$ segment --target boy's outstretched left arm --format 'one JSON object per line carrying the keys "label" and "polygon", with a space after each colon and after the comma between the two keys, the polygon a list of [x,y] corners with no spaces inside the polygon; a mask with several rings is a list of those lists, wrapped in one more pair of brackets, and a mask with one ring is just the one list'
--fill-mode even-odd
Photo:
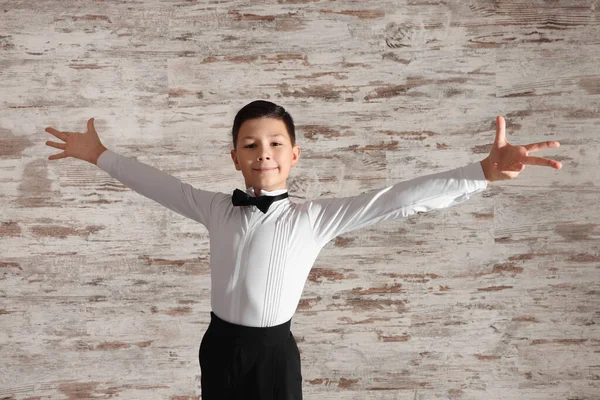
{"label": "boy's outstretched left arm", "polygon": [[489,182],[515,178],[524,168],[525,164],[548,166],[560,169],[562,163],[549,159],[529,156],[529,153],[551,147],[558,147],[559,143],[555,141],[542,142],[521,146],[513,146],[505,140],[505,120],[498,115],[496,137],[490,153],[484,160],[446,171],[421,176],[383,188],[354,196],[339,198],[321,198],[305,203],[315,240],[319,246],[324,246],[328,241],[341,234],[352,230],[362,228],[378,222],[401,217],[407,217],[415,213],[453,206],[468,200],[471,195],[484,191]]}
{"label": "boy's outstretched left arm", "polygon": [[552,167],[556,169],[561,169],[562,165],[560,162],[546,158],[529,156],[529,152],[534,152],[548,148],[555,148],[560,146],[559,141],[548,141],[518,146],[514,146],[506,141],[505,125],[505,121],[502,116],[498,116],[496,120],[497,124],[496,136],[490,153],[481,163],[486,179],[488,182],[513,179],[517,177],[520,172],[524,170],[526,164]]}

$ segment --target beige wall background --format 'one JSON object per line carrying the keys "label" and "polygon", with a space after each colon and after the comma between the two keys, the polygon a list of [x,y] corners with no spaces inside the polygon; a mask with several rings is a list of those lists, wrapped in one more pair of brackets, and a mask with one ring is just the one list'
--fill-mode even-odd
{"label": "beige wall background", "polygon": [[200,399],[199,345],[210,318],[208,230],[123,186],[96,166],[76,159],[47,160],[59,151],[44,144],[53,138],[44,127],[85,133],[87,119],[94,116],[99,137],[109,149],[164,170],[197,187],[229,192],[245,183],[229,157],[231,128],[236,111],[254,99],[267,99],[285,107],[294,117],[302,155],[288,182],[292,201],[301,202],[320,197],[355,195],[421,175],[459,167],[485,158],[495,137],[495,116],[505,116],[508,142],[516,145],[557,139],[562,147],[533,154],[563,162],[562,170],[528,165],[516,180],[494,183],[462,205],[385,222],[340,236],[326,245],[314,266],[291,326],[301,351],[305,399],[600,399],[600,245],[599,208],[600,4],[596,1],[251,1],[0,1],[0,206],[0,399]]}

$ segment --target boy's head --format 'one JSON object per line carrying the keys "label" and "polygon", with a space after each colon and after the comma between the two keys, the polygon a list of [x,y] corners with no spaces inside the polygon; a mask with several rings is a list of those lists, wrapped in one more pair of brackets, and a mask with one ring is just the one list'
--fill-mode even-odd
{"label": "boy's head", "polygon": [[287,188],[287,180],[291,167],[297,164],[300,153],[300,147],[295,144],[295,130],[292,117],[284,108],[268,101],[257,100],[248,104],[238,111],[232,128],[233,148],[231,152],[232,159],[237,170],[241,170],[247,187],[253,186],[257,197],[262,189],[269,191]]}

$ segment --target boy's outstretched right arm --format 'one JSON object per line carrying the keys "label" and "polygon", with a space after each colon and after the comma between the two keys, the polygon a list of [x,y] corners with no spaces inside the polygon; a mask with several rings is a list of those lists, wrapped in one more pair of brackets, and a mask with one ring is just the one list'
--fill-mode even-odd
{"label": "boy's outstretched right arm", "polygon": [[84,160],[94,164],[105,171],[111,176],[133,190],[184,216],[199,222],[209,229],[210,210],[213,198],[217,193],[195,188],[179,179],[156,168],[133,159],[123,156],[108,149],[102,145],[93,125],[93,118],[88,121],[88,132],[84,134],[75,132],[61,132],[49,127],[45,130],[67,143],[46,142],[47,145],[65,150],[62,153],[50,156],[49,159],[58,159],[68,157],[72,157]]}
{"label": "boy's outstretched right arm", "polygon": [[100,155],[97,161],[97,166],[105,171],[111,176],[133,190],[184,216],[199,222],[208,228],[210,215],[211,203],[217,193],[198,189],[161,170],[146,164],[119,154],[108,149]]}

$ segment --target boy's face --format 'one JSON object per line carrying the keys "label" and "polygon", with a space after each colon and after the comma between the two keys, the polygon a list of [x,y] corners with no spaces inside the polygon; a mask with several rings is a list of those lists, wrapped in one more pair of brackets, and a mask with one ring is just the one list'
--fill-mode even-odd
{"label": "boy's face", "polygon": [[255,195],[259,197],[261,188],[267,191],[287,188],[287,180],[291,167],[297,164],[300,153],[300,147],[291,145],[291,141],[284,122],[274,118],[264,117],[245,121],[240,128],[236,148],[230,152],[237,171],[241,170],[245,180],[246,188],[253,186],[255,190]]}

